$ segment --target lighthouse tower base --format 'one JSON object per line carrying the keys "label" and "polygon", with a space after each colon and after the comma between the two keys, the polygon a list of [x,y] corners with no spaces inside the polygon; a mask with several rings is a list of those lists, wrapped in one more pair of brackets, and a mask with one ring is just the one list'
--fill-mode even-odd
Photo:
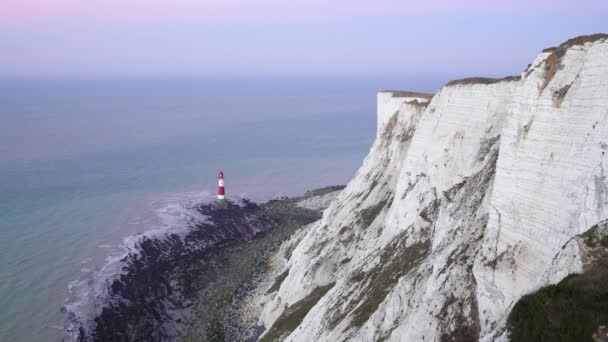
{"label": "lighthouse tower base", "polygon": [[217,202],[217,207],[221,209],[225,209],[228,208],[228,202],[224,199],[218,199]]}

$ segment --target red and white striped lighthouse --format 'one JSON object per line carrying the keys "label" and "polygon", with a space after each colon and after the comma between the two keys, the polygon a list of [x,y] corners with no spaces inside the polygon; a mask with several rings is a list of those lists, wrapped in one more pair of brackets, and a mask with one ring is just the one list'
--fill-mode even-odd
{"label": "red and white striped lighthouse", "polygon": [[218,177],[218,200],[224,200],[225,198],[224,178],[224,176],[223,171],[220,171]]}

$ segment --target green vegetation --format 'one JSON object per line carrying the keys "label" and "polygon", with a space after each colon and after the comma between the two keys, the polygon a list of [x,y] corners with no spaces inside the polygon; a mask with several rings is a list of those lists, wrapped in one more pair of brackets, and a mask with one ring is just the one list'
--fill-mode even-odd
{"label": "green vegetation", "polygon": [[[372,185],[371,183],[368,193],[368,196],[370,192],[371,193],[378,184],[378,181],[376,177],[372,182]],[[367,198],[367,196],[364,197]]]}
{"label": "green vegetation", "polygon": [[[552,53],[546,58],[544,69],[544,80],[541,87],[541,91],[545,89],[554,77],[557,72],[563,67],[562,60],[568,49],[574,46],[582,45],[604,39],[608,39],[608,35],[604,34],[593,34],[595,35],[580,36],[569,40],[563,43],[558,47],[554,47],[543,50],[543,52],[548,52]],[[530,69],[528,73],[533,72]]]}
{"label": "green vegetation", "polygon": [[[358,293],[358,297],[353,299],[348,298],[350,295],[340,299],[341,303],[349,302],[346,308],[340,312],[336,312],[332,315],[329,323],[332,330],[351,313],[352,319],[349,325],[357,327],[363,325],[376,310],[399,280],[420,263],[428,253],[430,249],[430,241],[418,242],[407,247],[407,236],[404,232],[393,240],[385,249],[377,265],[373,268],[365,272],[359,272],[350,277],[350,281],[360,288],[356,291],[353,289],[350,293]],[[342,306],[341,304],[336,307]]]}
{"label": "green vegetation", "polygon": [[519,81],[521,78],[521,76],[510,76],[502,78],[493,78],[475,77],[453,80],[447,83],[446,86],[465,85],[472,85],[476,84],[487,85],[493,84],[501,82],[506,82]]}
{"label": "green vegetation", "polygon": [[322,211],[313,210],[300,207],[296,204],[302,200],[312,197],[325,195],[332,192],[343,190],[346,187],[341,185],[339,186],[330,186],[314,190],[307,191],[305,195],[300,197],[274,199],[260,205],[264,214],[282,223],[292,223],[300,225],[305,225],[314,222],[322,217]]}
{"label": "green vegetation", "polygon": [[293,253],[293,252],[297,246],[298,245],[294,243],[286,248],[284,252],[284,258],[287,260],[289,260],[291,257]]}
{"label": "green vegetation", "polygon": [[596,224],[590,228],[584,233],[580,237],[584,239],[586,245],[592,248],[595,247],[595,237],[597,233],[598,225]]}
{"label": "green vegetation", "polygon": [[[370,186],[366,192],[363,192],[356,195],[356,198],[360,198],[362,196],[361,200],[358,202],[357,206],[368,198],[368,197],[374,190],[378,184],[378,180],[379,176],[375,175],[373,180]],[[369,172],[366,176],[366,180],[369,180],[370,176]]]}
{"label": "green vegetation", "polygon": [[[315,221],[321,217],[321,212],[298,207],[297,203],[308,195],[271,201],[261,204],[255,215],[270,217],[276,222],[277,227],[257,235],[249,241],[232,244],[209,251],[205,256],[205,262],[189,265],[190,272],[194,278],[192,290],[200,291],[198,303],[193,307],[195,324],[189,325],[180,337],[180,341],[231,341],[240,340],[239,336],[259,336],[258,318],[242,310],[248,303],[252,290],[257,289],[261,276],[266,274],[271,266],[269,263],[280,250],[282,243],[288,240],[305,224]],[[273,287],[278,289],[287,276],[287,271],[276,278]],[[284,250],[284,255],[288,260],[298,243],[294,243]],[[313,195],[325,193],[342,187],[330,187],[312,191]]]}
{"label": "green vegetation", "polygon": [[288,275],[289,273],[289,269],[288,269],[282,273],[278,276],[276,278],[274,284],[270,287],[266,293],[267,294],[269,294],[278,291],[281,285]]}
{"label": "green vegetation", "polygon": [[599,246],[606,248],[608,248],[608,235],[604,235],[600,234],[599,227],[598,223],[588,230],[580,236],[584,239],[586,245],[592,248],[595,248]]}
{"label": "green vegetation", "polygon": [[330,283],[330,284],[316,288],[306,297],[288,307],[274,323],[266,335],[261,338],[260,342],[280,341],[290,334],[294,330],[299,326],[307,314],[317,303],[336,283]]}
{"label": "green vegetation", "polygon": [[[400,140],[401,143],[405,143],[407,141],[412,139],[416,130],[416,125],[412,124],[410,125],[404,129],[401,135]],[[429,103],[425,104],[426,105]]]}
{"label": "green vegetation", "polygon": [[394,128],[396,127],[398,121],[398,117],[399,111],[396,111],[385,125],[382,135],[382,138],[386,139],[390,139],[392,137]]}
{"label": "green vegetation", "polygon": [[[206,330],[205,340],[211,342],[216,342],[225,341],[226,337],[224,331],[224,326],[222,322],[222,318],[218,315],[213,315],[207,323]],[[212,310],[220,310],[230,302],[232,294],[229,290],[220,290],[215,300],[210,305]]]}
{"label": "green vegetation", "polygon": [[383,200],[375,205],[362,210],[360,214],[361,215],[360,219],[362,224],[362,227],[367,228],[375,219],[380,213],[386,205],[389,200],[389,198]]}
{"label": "green vegetation", "polygon": [[337,191],[341,191],[347,186],[343,185],[337,185],[335,186],[329,186],[317,189],[306,191],[306,192],[304,196],[305,198],[324,195]]}
{"label": "green vegetation", "polygon": [[389,90],[384,90],[380,92],[392,93],[392,97],[394,98],[401,97],[417,97],[427,99],[429,100],[433,98],[434,94],[424,93],[415,92],[409,91]]}
{"label": "green vegetation", "polygon": [[510,331],[510,340],[514,342],[525,341],[549,341],[553,342],[562,341],[593,341],[592,334],[597,330],[599,325],[608,325],[608,270],[608,265],[605,261],[592,267],[584,273],[579,275],[571,275],[556,285],[551,285],[523,297],[516,303],[508,319],[508,327]]}
{"label": "green vegetation", "polygon": [[390,291],[397,283],[399,279],[405,275],[419,263],[426,255],[430,247],[430,241],[420,242],[406,247],[405,239],[401,239],[388,245],[382,256],[379,265],[370,271],[365,273],[360,278],[362,283],[366,284],[365,295],[359,306],[353,311],[351,325],[361,327],[377,309],[384,300]]}
{"label": "green vegetation", "polygon": [[264,214],[280,222],[290,222],[301,225],[308,224],[317,220],[323,216],[321,212],[300,207],[297,206],[297,202],[303,198],[292,198],[294,199],[271,200],[268,202],[261,205]]}

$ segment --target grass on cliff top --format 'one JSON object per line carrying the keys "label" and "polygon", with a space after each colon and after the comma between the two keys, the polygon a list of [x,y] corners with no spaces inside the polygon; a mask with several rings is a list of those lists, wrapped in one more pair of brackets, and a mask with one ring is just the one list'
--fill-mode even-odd
{"label": "grass on cliff top", "polygon": [[[545,73],[543,83],[541,87],[541,91],[545,89],[554,77],[557,72],[562,68],[562,60],[568,49],[574,46],[582,45],[604,39],[608,39],[608,35],[604,34],[594,34],[592,35],[580,36],[569,40],[563,43],[558,47],[553,47],[542,50],[544,52],[548,52],[552,53],[546,59],[544,70]],[[527,71],[531,73],[531,70]]]}
{"label": "grass on cliff top", "polygon": [[514,342],[527,341],[549,341],[553,342],[564,341],[594,341],[592,337],[600,325],[608,325],[608,262],[605,262],[594,266],[583,274],[569,276],[556,285],[547,286],[534,293],[524,296],[517,302],[508,318],[508,326],[510,333],[509,340]]}
{"label": "grass on cliff top", "polygon": [[409,91],[389,90],[384,90],[380,92],[391,93],[393,98],[402,97],[417,97],[427,99],[429,100],[433,98],[434,94]]}
{"label": "grass on cliff top", "polygon": [[274,323],[268,332],[260,340],[260,342],[281,341],[298,327],[304,319],[307,314],[317,303],[336,283],[331,283],[324,286],[318,287],[311,292],[308,296],[286,308],[279,318]]}
{"label": "grass on cliff top", "polygon": [[488,85],[503,82],[519,81],[521,78],[521,76],[510,76],[502,78],[495,78],[475,77],[453,80],[447,83],[446,86],[465,85],[471,85],[475,84]]}
{"label": "grass on cliff top", "polygon": [[579,36],[568,40],[560,45],[559,47],[552,47],[544,49],[543,52],[554,52],[560,48],[565,49],[575,46],[593,42],[604,39],[608,39],[608,34],[600,33],[595,34]]}

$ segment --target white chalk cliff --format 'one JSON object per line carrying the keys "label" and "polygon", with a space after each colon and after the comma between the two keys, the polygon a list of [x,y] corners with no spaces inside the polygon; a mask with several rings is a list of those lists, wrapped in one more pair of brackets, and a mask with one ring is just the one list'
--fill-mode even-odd
{"label": "white chalk cliff", "polygon": [[[282,253],[285,277],[277,291],[265,295],[261,322],[267,329],[264,338],[291,341],[376,341],[507,340],[506,319],[514,303],[524,295],[584,268],[578,244],[568,242],[608,216],[608,35],[594,35],[575,39],[541,53],[521,76],[499,80],[469,79],[451,82],[433,96],[402,92],[382,92],[378,94],[378,120],[377,137],[366,159],[354,178],[324,213],[323,218],[289,242],[295,249],[289,253]],[[280,325],[286,322],[295,326],[285,328]],[[294,312],[302,317],[290,319]]]}

